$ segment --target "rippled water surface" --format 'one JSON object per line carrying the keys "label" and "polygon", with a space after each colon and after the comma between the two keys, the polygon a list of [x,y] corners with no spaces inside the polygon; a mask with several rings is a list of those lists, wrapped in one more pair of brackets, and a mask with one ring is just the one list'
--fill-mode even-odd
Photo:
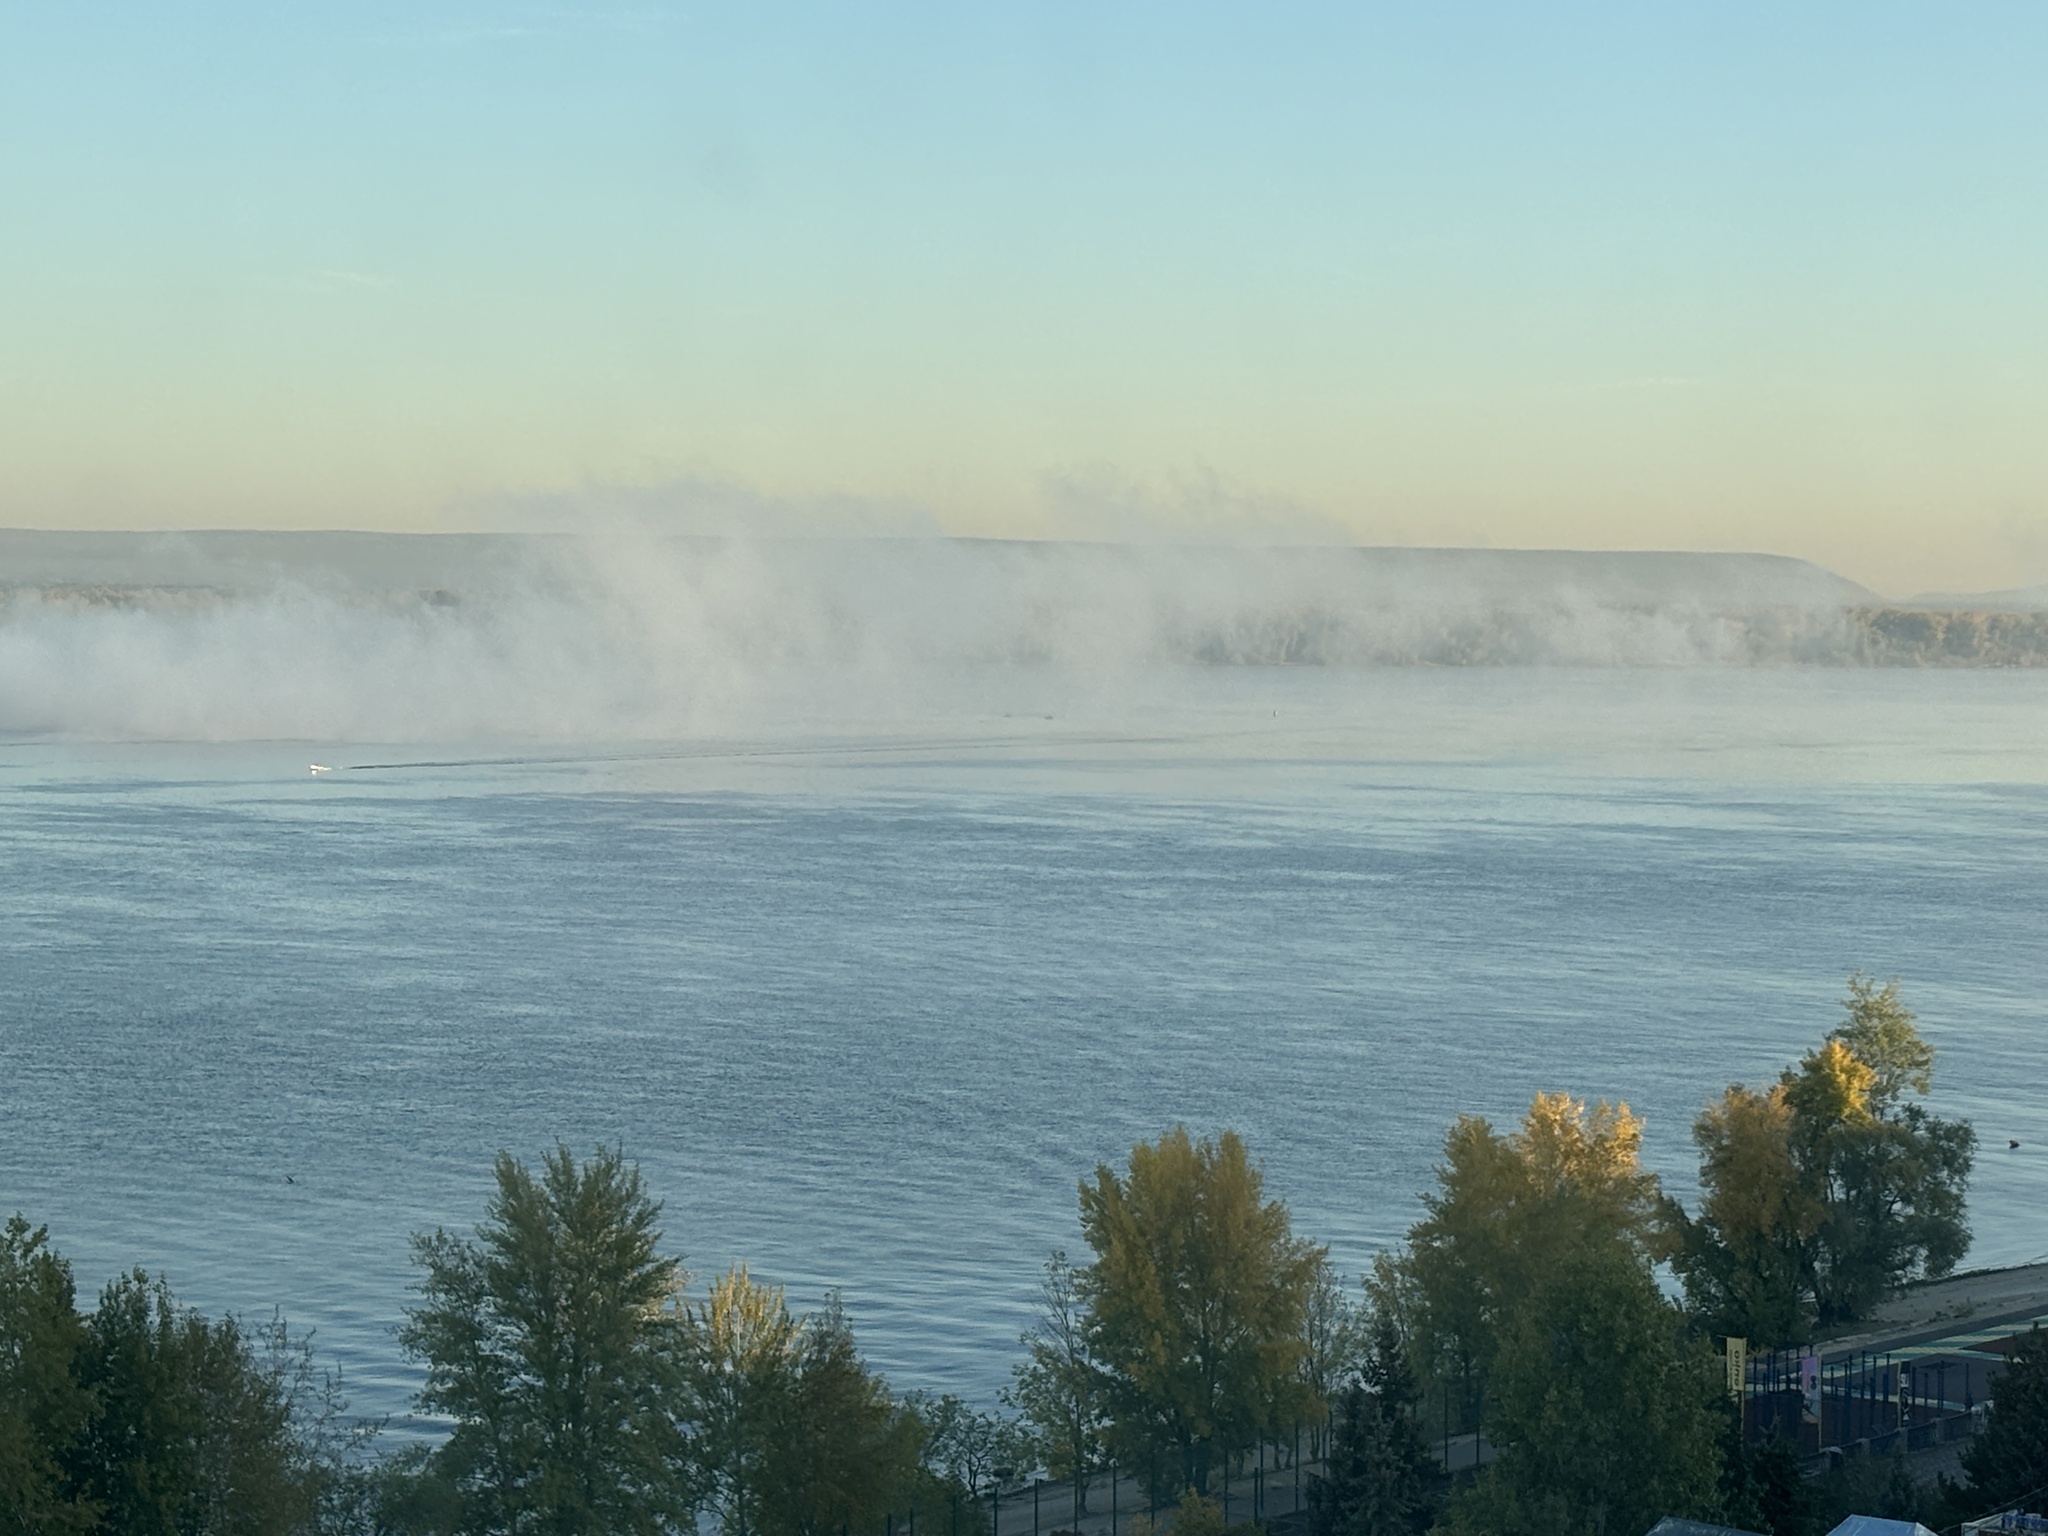
{"label": "rippled water surface", "polygon": [[1676,1188],[1689,1189],[1690,1118],[1730,1078],[1763,1079],[1829,1028],[1847,971],[1898,974],[1940,1056],[1937,1105],[1980,1126],[1976,1262],[2017,1261],[2047,1250],[2048,677],[2007,672],[1281,672],[1202,673],[1080,707],[1043,687],[1021,708],[907,710],[892,726],[787,718],[744,738],[585,747],[0,743],[0,1202],[48,1223],[88,1292],[121,1267],[143,1263],[206,1308],[282,1309],[346,1366],[358,1408],[402,1412],[414,1379],[389,1334],[407,1298],[409,1232],[477,1219],[493,1152],[621,1141],[667,1204],[667,1233],[699,1275],[743,1256],[802,1300],[841,1286],[866,1348],[896,1383],[989,1396],[1005,1380],[1044,1252],[1076,1243],[1075,1180],[1173,1122],[1241,1129],[1304,1228],[1354,1271],[1412,1222],[1443,1129],[1462,1110],[1509,1118],[1540,1088],[1625,1098],[1650,1118],[1649,1156]]}

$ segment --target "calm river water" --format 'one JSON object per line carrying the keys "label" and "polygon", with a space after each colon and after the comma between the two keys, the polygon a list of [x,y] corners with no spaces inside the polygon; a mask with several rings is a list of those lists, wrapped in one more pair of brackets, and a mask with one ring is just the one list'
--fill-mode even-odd
{"label": "calm river water", "polygon": [[2048,674],[1812,671],[1293,671],[1188,673],[1077,703],[1051,684],[1007,688],[1003,708],[907,707],[888,724],[794,716],[741,737],[562,747],[0,742],[0,1203],[49,1225],[88,1295],[122,1266],[146,1265],[208,1310],[283,1311],[345,1369],[358,1409],[402,1414],[416,1378],[390,1334],[407,1298],[409,1233],[478,1219],[494,1151],[621,1142],[666,1202],[666,1233],[699,1277],[743,1257],[803,1303],[841,1287],[864,1347],[895,1383],[990,1397],[1006,1379],[1045,1252],[1077,1244],[1076,1179],[1171,1124],[1241,1130],[1299,1224],[1354,1272],[1413,1221],[1445,1126],[1460,1111],[1512,1118],[1537,1089],[1624,1098],[1648,1117],[1651,1162],[1689,1193],[1691,1117],[1726,1081],[1767,1079],[1832,1025],[1848,971],[1898,975],[1939,1055],[1936,1107],[1979,1125],[1975,1263],[2023,1260],[2048,1251]]}

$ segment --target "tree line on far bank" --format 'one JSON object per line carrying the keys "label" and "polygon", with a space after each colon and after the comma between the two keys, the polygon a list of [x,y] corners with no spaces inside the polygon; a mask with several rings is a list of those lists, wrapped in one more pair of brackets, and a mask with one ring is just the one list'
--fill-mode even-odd
{"label": "tree line on far bank", "polygon": [[[740,1266],[696,1291],[659,1232],[659,1206],[617,1148],[581,1160],[559,1146],[533,1168],[501,1153],[494,1193],[474,1234],[417,1237],[418,1290],[398,1337],[427,1373],[420,1406],[453,1426],[444,1441],[381,1458],[284,1326],[202,1318],[141,1272],[114,1281],[89,1314],[77,1310],[68,1265],[18,1216],[0,1239],[0,1532],[243,1533],[658,1533],[691,1530],[707,1515],[729,1536],[871,1536],[912,1513],[931,1530],[980,1530],[989,1488],[1031,1470],[1070,1480],[1084,1501],[1088,1477],[1113,1464],[1145,1481],[1185,1536],[1220,1525],[1214,1485],[1245,1454],[1315,1425],[1312,1521],[1318,1535],[1637,1536],[1666,1513],[1802,1536],[1852,1494],[1890,1514],[1973,1513],[2048,1483],[2048,1350],[2030,1343],[2014,1359],[1962,1486],[1918,1490],[1887,1466],[1883,1485],[1804,1483],[1788,1447],[1745,1445],[1715,1361],[1717,1335],[1781,1344],[1853,1322],[1905,1281],[1947,1273],[1966,1250],[1971,1128],[1926,1111],[1934,1058],[1896,992],[1852,977],[1843,1023],[1769,1088],[1730,1087],[1698,1120],[1702,1199],[1688,1215],[1640,1164],[1641,1122],[1626,1109],[1540,1094],[1512,1132],[1466,1117],[1452,1127],[1422,1218],[1351,1295],[1319,1246],[1296,1234],[1239,1137],[1170,1131],[1079,1186],[1086,1263],[1053,1253],[1003,1412],[890,1387],[863,1359],[837,1297],[805,1315]],[[1497,1460],[1452,1487],[1433,1448],[1440,1436],[1483,1430]],[[1657,1283],[1665,1263],[1683,1284],[1682,1306]]]}

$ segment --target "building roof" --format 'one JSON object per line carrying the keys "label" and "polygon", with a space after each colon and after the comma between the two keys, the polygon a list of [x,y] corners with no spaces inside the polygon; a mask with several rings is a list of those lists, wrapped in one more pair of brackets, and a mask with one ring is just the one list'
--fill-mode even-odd
{"label": "building roof", "polygon": [[1928,1528],[1915,1522],[1882,1519],[1865,1515],[1854,1515],[1843,1521],[1830,1532],[1828,1536],[1936,1536]]}
{"label": "building roof", "polygon": [[1647,1536],[1760,1536],[1756,1533],[1697,1521],[1666,1516],[1652,1529]]}

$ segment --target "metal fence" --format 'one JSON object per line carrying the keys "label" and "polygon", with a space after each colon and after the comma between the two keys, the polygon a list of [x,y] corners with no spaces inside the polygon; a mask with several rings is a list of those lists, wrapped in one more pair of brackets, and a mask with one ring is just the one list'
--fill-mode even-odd
{"label": "metal fence", "polygon": [[[1035,1479],[980,1495],[974,1511],[979,1530],[993,1536],[1129,1536],[1136,1530],[1170,1527],[1178,1494],[1164,1457],[1140,1468],[1114,1464],[1079,1481]],[[1310,1482],[1320,1473],[1329,1422],[1295,1425],[1287,1436],[1225,1460],[1211,1475],[1210,1497],[1219,1503],[1227,1523],[1274,1520],[1306,1509]],[[949,1536],[970,1536],[971,1528],[956,1515]],[[901,1524],[884,1536],[914,1536]]]}
{"label": "metal fence", "polygon": [[1834,1450],[1916,1450],[1973,1433],[2001,1360],[1958,1351],[1898,1358],[1889,1353],[1859,1352],[1828,1358],[1811,1348],[1750,1353],[1741,1389],[1745,1434],[1752,1442],[1782,1437],[1803,1457],[1816,1457]]}
{"label": "metal fence", "polygon": [[[1093,1470],[1084,1479],[1004,1479],[998,1486],[975,1493],[943,1495],[916,1510],[891,1514],[873,1530],[842,1530],[839,1536],[917,1536],[921,1528],[925,1536],[1138,1536],[1141,1531],[1163,1532],[1171,1528],[1179,1496],[1177,1466],[1164,1453],[1144,1467],[1113,1464]],[[1211,1471],[1209,1497],[1221,1506],[1226,1523],[1277,1522],[1282,1531],[1307,1509],[1311,1483],[1321,1472],[1332,1423],[1326,1418],[1293,1425],[1287,1435],[1222,1460]]]}

